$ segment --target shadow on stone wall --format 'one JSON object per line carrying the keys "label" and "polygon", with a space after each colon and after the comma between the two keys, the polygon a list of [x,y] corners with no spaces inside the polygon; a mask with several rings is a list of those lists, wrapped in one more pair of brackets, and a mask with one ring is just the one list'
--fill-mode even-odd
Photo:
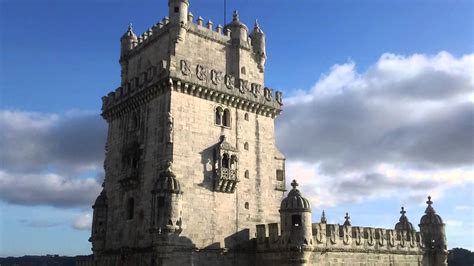
{"label": "shadow on stone wall", "polygon": [[215,170],[214,159],[214,155],[217,143],[205,149],[201,152],[200,153],[201,157],[201,161],[204,179],[203,180],[198,186],[204,187],[205,188],[211,191],[214,191],[214,176]]}

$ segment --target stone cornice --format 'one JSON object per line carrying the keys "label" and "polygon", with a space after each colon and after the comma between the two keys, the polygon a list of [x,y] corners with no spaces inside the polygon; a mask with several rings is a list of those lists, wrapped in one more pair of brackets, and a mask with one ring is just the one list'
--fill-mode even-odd
{"label": "stone cornice", "polygon": [[[109,104],[104,103],[102,110],[102,117],[108,121],[112,120],[117,117],[134,110],[155,97],[166,92],[169,85],[166,78],[161,80],[131,94],[132,95],[123,96],[122,95],[123,99],[118,99]],[[112,97],[111,95],[106,98]]]}
{"label": "stone cornice", "polygon": [[250,100],[217,90],[200,86],[187,81],[184,81],[177,78],[170,78],[169,84],[173,85],[172,86],[172,90],[179,92],[184,93],[204,99],[250,112],[265,116],[274,118],[281,113],[281,109]]}

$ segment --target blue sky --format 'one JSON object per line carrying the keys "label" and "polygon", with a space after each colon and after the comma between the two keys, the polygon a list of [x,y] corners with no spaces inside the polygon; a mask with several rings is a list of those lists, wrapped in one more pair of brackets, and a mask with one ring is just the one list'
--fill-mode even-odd
{"label": "blue sky", "polygon": [[[288,158],[289,176],[307,181],[307,186],[300,182],[302,189],[312,198],[314,220],[319,219],[319,213],[324,207],[330,221],[342,223],[345,211],[349,211],[355,225],[392,227],[399,219],[399,206],[406,205],[410,220],[416,225],[424,210],[422,195],[433,194],[436,209],[448,222],[448,242],[451,247],[474,248],[473,175],[473,139],[460,133],[473,134],[473,96],[472,58],[474,38],[474,2],[453,0],[341,1],[290,0],[240,1],[228,0],[228,19],[234,9],[239,10],[242,21],[251,27],[256,17],[267,36],[266,84],[284,91],[289,103],[277,123],[278,143]],[[4,181],[0,191],[18,190],[23,196],[0,196],[0,256],[55,253],[72,255],[89,253],[87,220],[97,184],[94,180],[100,179],[104,132],[105,127],[98,116],[101,97],[119,85],[119,39],[131,21],[139,34],[165,16],[167,12],[167,1],[57,0],[0,0],[0,99],[2,134],[1,151],[15,150],[14,156],[4,153],[0,159],[0,181]],[[365,129],[350,127],[358,137],[350,142],[321,135],[322,144],[303,134],[300,139],[315,146],[304,151],[295,151],[300,143],[293,143],[287,131],[295,121],[305,126],[302,131],[331,133],[335,121],[343,121],[333,109],[340,102],[351,113],[361,109],[362,122],[372,121]],[[223,1],[191,0],[191,13],[217,23],[223,22]],[[420,143],[426,154],[408,145],[402,149],[390,144],[376,145],[382,137],[373,132],[376,127],[385,129],[385,135],[404,143]],[[416,92],[409,86],[398,94],[395,82],[404,78],[412,87],[419,84],[431,88],[445,83],[439,90]],[[87,199],[69,199],[70,204],[59,204],[60,198],[51,194],[66,195],[78,191],[93,191]],[[321,114],[327,112],[327,128],[317,121],[299,122],[303,114],[316,111]],[[387,103],[384,108],[365,101],[360,92],[362,88],[372,91],[364,95]],[[382,94],[370,85],[373,77],[386,81],[387,88]],[[68,137],[80,139],[93,144],[82,148],[68,146]],[[41,183],[34,189],[18,182],[47,180],[53,188]],[[350,180],[374,185],[374,190],[361,186],[351,190]],[[354,152],[367,151],[363,160],[350,167],[360,154],[350,154],[347,147]],[[36,157],[29,151],[30,147],[39,147],[41,152],[53,154]],[[337,197],[324,191],[334,184],[339,185]],[[28,145],[15,143],[15,135],[29,138]],[[359,148],[365,145],[363,136],[376,147],[373,151]],[[445,121],[453,121],[451,132],[437,126],[446,125]],[[439,134],[428,134],[415,126],[422,125]],[[409,125],[396,118],[402,116],[417,122]],[[66,144],[57,149],[57,141],[62,141]],[[420,106],[414,112],[407,105]],[[335,171],[333,165],[344,165]],[[332,142],[342,144],[330,146]]]}

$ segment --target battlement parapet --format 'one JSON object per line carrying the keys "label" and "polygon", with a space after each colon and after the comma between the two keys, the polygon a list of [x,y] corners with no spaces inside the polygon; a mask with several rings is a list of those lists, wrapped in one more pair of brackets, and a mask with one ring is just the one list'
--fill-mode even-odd
{"label": "battlement parapet", "polygon": [[169,17],[165,17],[150,28],[137,37],[132,43],[131,50],[126,52],[121,56],[120,61],[125,60],[139,53],[145,47],[161,38],[163,36],[169,33]]}
{"label": "battlement parapet", "polygon": [[347,225],[316,223],[312,223],[314,246],[316,249],[355,250],[370,250],[378,252],[392,252],[396,251],[405,252],[420,252],[423,245],[420,233],[415,231],[398,230],[378,228],[368,227],[362,227]]}
{"label": "battlement parapet", "polygon": [[[349,226],[336,224],[312,223],[313,239],[312,243],[313,247],[313,251],[338,252],[359,252],[388,253],[421,254],[423,247],[423,241],[419,232],[413,231],[388,229],[368,227]],[[280,250],[285,247],[281,245],[280,237],[279,224],[266,224],[257,225],[256,236],[257,250],[261,252],[276,250]]]}
{"label": "battlement parapet", "polygon": [[[205,23],[203,17],[198,17],[196,21],[193,21],[194,17],[191,12],[188,15],[188,23],[179,25],[179,27],[182,27],[186,32],[197,35],[206,39],[226,45],[236,45],[248,51],[252,51],[252,40],[250,36],[247,36],[247,39],[242,42],[234,43],[231,40],[231,31],[229,28],[219,24],[214,27],[214,23],[210,20]],[[149,44],[155,41],[164,35],[169,34],[170,30],[170,19],[166,16],[161,20],[143,33],[137,36],[136,41],[133,41],[131,49],[122,56],[121,60],[125,60],[134,55]]]}

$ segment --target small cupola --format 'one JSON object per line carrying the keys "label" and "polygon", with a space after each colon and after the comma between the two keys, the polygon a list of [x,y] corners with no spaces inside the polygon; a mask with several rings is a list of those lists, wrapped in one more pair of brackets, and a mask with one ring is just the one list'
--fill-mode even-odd
{"label": "small cupola", "polygon": [[180,184],[171,168],[171,166],[168,166],[168,168],[160,174],[159,178],[156,181],[152,192],[157,193],[167,193],[182,194],[181,188]]}
{"label": "small cupola", "polygon": [[231,23],[230,23],[225,26],[225,30],[230,28],[231,34],[231,39],[236,39],[240,40],[240,43],[247,42],[248,36],[248,27],[240,21],[240,19],[238,11],[234,11],[233,15],[233,19]]}
{"label": "small cupola", "polygon": [[405,207],[401,207],[401,211],[400,212],[401,216],[398,223],[395,226],[395,230],[416,231],[415,230],[413,226],[412,223],[410,223],[407,217],[406,215],[405,217],[406,212],[404,208]]}
{"label": "small cupola", "polygon": [[[312,222],[310,202],[302,196],[301,192],[297,189],[298,185],[295,179],[291,184],[292,188],[285,199],[282,200],[280,210],[281,227],[282,233],[280,247],[284,251],[290,251],[289,261],[290,265],[294,265],[293,263],[297,261],[301,263],[297,265],[303,265],[305,264],[300,262],[307,262],[313,248]],[[290,252],[294,250],[300,250],[297,255]]]}
{"label": "small cupola", "polygon": [[445,225],[442,219],[435,211],[432,205],[431,197],[429,195],[427,203],[428,205],[425,211],[425,213],[420,220],[419,226],[421,235],[424,243],[424,247],[425,251],[423,260],[426,261],[426,265],[447,265],[447,243],[445,231]]}
{"label": "small cupola", "polygon": [[121,38],[121,56],[123,56],[125,55],[134,48],[138,41],[137,38],[136,34],[133,31],[133,29],[132,24],[129,24],[128,29]]}
{"label": "small cupola", "polygon": [[426,202],[428,205],[425,211],[425,215],[423,216],[422,217],[420,221],[420,225],[442,225],[444,224],[442,219],[436,212],[432,206],[433,202],[431,200],[431,196],[428,196],[428,201]]}
{"label": "small cupola", "polygon": [[297,188],[298,184],[295,179],[291,184],[293,188],[292,189],[288,194],[288,196],[284,199],[283,199],[281,203],[280,212],[295,211],[307,212],[311,212],[311,207],[309,201],[301,195],[301,193]]}
{"label": "small cupola", "polygon": [[261,30],[260,25],[259,25],[257,20],[256,19],[254,28],[250,35],[252,48],[255,55],[255,58],[258,64],[259,69],[262,71],[264,70],[264,66],[266,61],[266,40],[264,32]]}
{"label": "small cupola", "polygon": [[164,234],[179,234],[182,230],[182,192],[180,184],[172,170],[172,164],[170,161],[167,167],[160,175],[154,184],[153,190],[151,191],[152,195],[152,218],[151,231],[156,236]]}

